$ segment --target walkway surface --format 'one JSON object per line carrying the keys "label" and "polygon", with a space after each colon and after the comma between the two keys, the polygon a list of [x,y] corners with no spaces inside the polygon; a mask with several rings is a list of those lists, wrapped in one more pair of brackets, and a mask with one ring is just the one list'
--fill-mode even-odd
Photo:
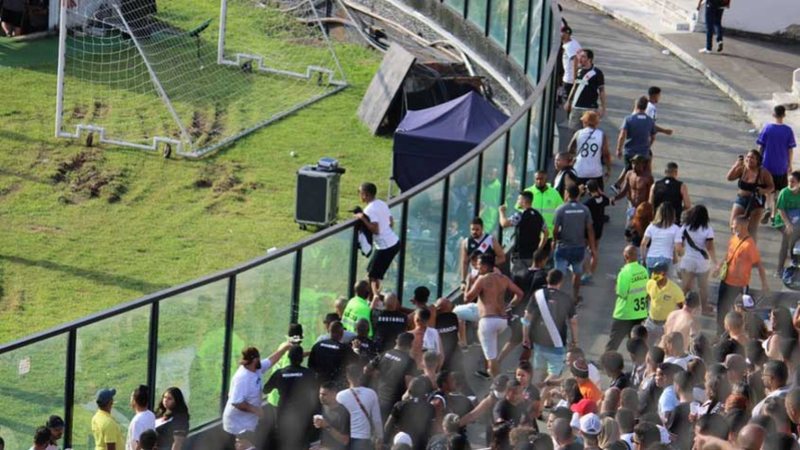
{"label": "walkway surface", "polygon": [[[699,72],[691,69],[679,59],[662,53],[662,47],[605,14],[572,0],[565,0],[563,13],[574,31],[574,36],[584,47],[595,50],[596,66],[604,71],[609,105],[608,114],[601,126],[614,146],[618,133],[617,129],[622,120],[632,109],[634,99],[646,93],[649,86],[658,85],[664,90],[659,108],[659,124],[676,130],[672,137],[659,136],[654,147],[654,171],[660,174],[667,161],[679,163],[681,179],[687,183],[694,204],[701,203],[708,207],[716,235],[717,253],[724,255],[730,235],[727,224],[736,186],[725,179],[726,173],[738,155],[753,146],[752,125],[737,104]],[[600,263],[593,281],[582,288],[583,305],[578,314],[579,326],[579,343],[591,360],[598,361],[607,342],[614,302],[615,276],[622,264],[624,206],[621,202],[607,210],[612,219],[606,226],[600,246]],[[769,274],[775,270],[780,234],[771,228],[762,227],[759,236],[759,246]],[[474,390],[479,393],[487,393],[488,383],[471,375],[478,366],[480,359],[479,349],[471,348],[465,369]],[[764,304],[773,301],[794,306],[799,294],[780,290],[779,279],[769,277],[770,287],[775,291]],[[712,318],[701,317],[705,334],[712,339],[715,334],[715,325]],[[482,443],[483,426],[470,426],[470,440]],[[504,361],[503,369],[510,370],[515,366],[518,355],[517,350]],[[613,174],[617,175],[623,166],[615,158]],[[716,283],[712,283],[711,301],[716,302]],[[761,288],[754,271],[754,288]],[[743,60],[730,58],[743,64],[750,64]],[[619,349],[627,357],[623,345]]]}
{"label": "walkway surface", "polygon": [[[608,115],[601,125],[614,146],[618,133],[617,129],[624,116],[630,113],[635,98],[645,94],[649,86],[656,85],[664,89],[659,109],[659,124],[676,130],[672,137],[659,136],[654,147],[654,171],[660,174],[667,161],[679,163],[681,179],[687,183],[694,204],[701,203],[708,207],[715,232],[718,254],[724,254],[730,234],[727,225],[736,185],[725,180],[726,173],[738,155],[753,146],[754,136],[748,131],[752,126],[736,103],[703,76],[676,58],[662,53],[662,47],[604,14],[572,0],[562,2],[565,17],[574,31],[574,36],[584,47],[595,50],[597,67],[604,71],[609,104]],[[612,220],[606,227],[600,246],[600,261],[598,271],[593,281],[582,289],[584,304],[579,313],[579,342],[591,360],[598,361],[607,341],[614,301],[615,276],[622,264],[624,206],[620,203],[608,210]],[[775,270],[780,234],[772,229],[763,226],[759,235],[759,245],[769,273]],[[794,305],[797,295],[784,292],[771,295],[771,300]],[[477,349],[472,349],[472,357],[467,358],[467,373],[471,374],[478,366],[479,357]],[[487,384],[470,375],[469,379],[477,392],[486,392]],[[707,336],[713,337],[715,333],[712,319],[702,317]],[[502,366],[511,370],[519,353],[512,353]],[[781,291],[778,279],[770,277],[771,289]],[[615,158],[613,173],[618,174],[622,164]],[[716,300],[716,282],[712,286],[712,301]],[[758,278],[754,273],[754,288],[760,288]],[[478,432],[477,426],[470,434]]]}
{"label": "walkway surface", "polygon": [[[646,2],[639,0],[577,0],[613,17],[637,31],[667,50],[701,73],[732,98],[744,111],[757,130],[772,120],[773,93],[791,92],[793,70],[800,68],[800,45],[766,41],[755,38],[727,35],[724,40],[725,48],[723,53],[699,54],[698,50],[705,45],[705,33],[678,32],[669,16],[677,11],[680,16],[691,14],[696,6],[695,0],[653,0]],[[800,129],[800,110],[787,114],[787,123]],[[664,7],[651,7],[651,1],[663,2]]]}

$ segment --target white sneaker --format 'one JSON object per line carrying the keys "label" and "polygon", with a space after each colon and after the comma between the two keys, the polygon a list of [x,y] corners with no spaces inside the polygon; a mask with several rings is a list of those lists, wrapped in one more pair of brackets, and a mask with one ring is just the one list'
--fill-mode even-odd
{"label": "white sneaker", "polygon": [[699,53],[708,54],[712,52],[709,49],[703,48],[699,50]]}

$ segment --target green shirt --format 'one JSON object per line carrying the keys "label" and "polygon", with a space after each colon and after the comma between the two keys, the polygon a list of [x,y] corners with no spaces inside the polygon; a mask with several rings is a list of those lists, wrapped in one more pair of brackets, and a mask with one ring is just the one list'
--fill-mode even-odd
{"label": "green shirt", "polygon": [[343,313],[342,322],[344,329],[356,333],[356,324],[361,318],[365,319],[370,323],[369,336],[372,337],[373,333],[371,319],[371,309],[368,300],[355,296],[349,300]]}
{"label": "green shirt", "polygon": [[649,276],[646,268],[637,262],[629,262],[620,271],[617,278],[616,289],[616,294],[617,298],[613,314],[613,319],[624,320],[634,320],[647,318],[648,312],[648,300],[646,288]]}
{"label": "green shirt", "polygon": [[[776,208],[784,211],[789,218],[793,216],[797,217],[800,216],[800,191],[796,194],[792,192],[790,188],[788,187],[782,189],[778,195]],[[779,227],[785,225],[780,214],[775,214],[774,226]]]}
{"label": "green shirt", "polygon": [[563,199],[556,189],[552,187],[548,184],[546,189],[542,193],[534,184],[524,190],[533,194],[532,208],[536,209],[543,217],[548,229],[552,231],[554,227],[555,212],[558,207],[564,203]]}

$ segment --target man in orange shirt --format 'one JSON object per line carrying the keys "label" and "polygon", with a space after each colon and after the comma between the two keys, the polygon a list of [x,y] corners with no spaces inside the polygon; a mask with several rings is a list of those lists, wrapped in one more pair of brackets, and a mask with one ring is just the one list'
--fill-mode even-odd
{"label": "man in orange shirt", "polygon": [[737,216],[734,221],[734,235],[730,238],[726,259],[718,264],[713,276],[718,277],[723,264],[727,262],[727,271],[720,283],[717,308],[717,324],[719,334],[724,330],[724,319],[726,315],[732,308],[736,299],[750,283],[751,273],[754,265],[758,270],[762,286],[762,293],[767,293],[769,289],[765,270],[761,261],[759,252],[755,242],[748,232],[748,218],[744,216]]}
{"label": "man in orange shirt", "polygon": [[599,389],[589,378],[589,372],[588,365],[585,359],[581,358],[575,361],[570,368],[570,370],[577,382],[579,390],[584,399],[588,399],[596,403],[600,402],[602,398],[602,393]]}

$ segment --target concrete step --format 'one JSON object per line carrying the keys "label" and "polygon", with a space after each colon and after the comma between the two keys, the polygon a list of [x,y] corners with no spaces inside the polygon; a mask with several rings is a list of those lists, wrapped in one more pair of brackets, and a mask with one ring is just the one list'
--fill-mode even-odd
{"label": "concrete step", "polygon": [[678,31],[692,31],[692,25],[697,21],[696,6],[692,6],[693,2],[685,0],[644,0],[643,3],[650,3],[654,11],[657,11],[661,16],[662,23],[668,24],[669,28]]}

